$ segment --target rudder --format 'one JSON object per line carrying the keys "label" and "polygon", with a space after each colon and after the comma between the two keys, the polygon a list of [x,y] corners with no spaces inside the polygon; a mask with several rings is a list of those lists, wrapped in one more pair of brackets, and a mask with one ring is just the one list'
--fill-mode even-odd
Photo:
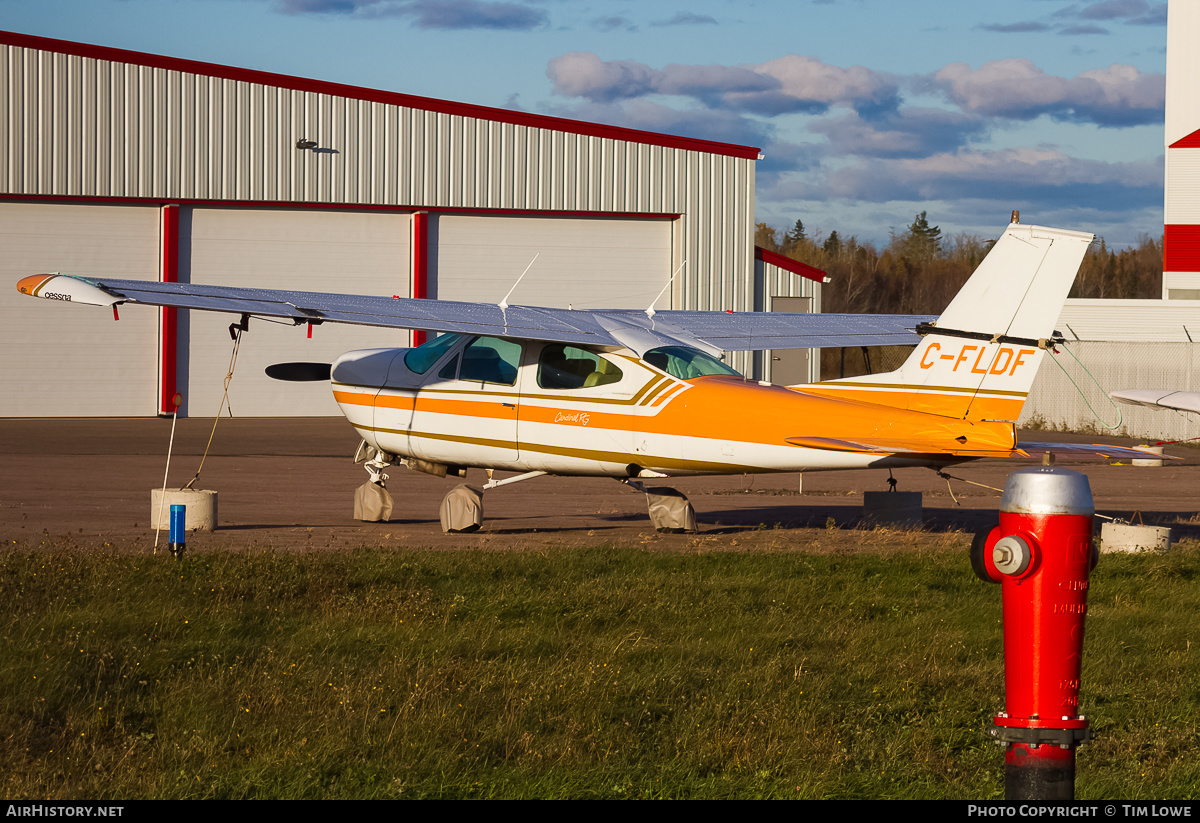
{"label": "rudder", "polygon": [[803,390],[960,419],[1015,421],[1019,415],[1085,252],[1094,234],[1013,223],[1007,229],[936,322],[922,328],[923,340],[900,368],[892,372],[818,383]]}

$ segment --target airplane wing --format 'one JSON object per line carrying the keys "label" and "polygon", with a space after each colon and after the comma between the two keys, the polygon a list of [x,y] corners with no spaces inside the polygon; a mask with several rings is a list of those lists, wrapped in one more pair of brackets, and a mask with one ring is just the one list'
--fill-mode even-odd
{"label": "airplane wing", "polygon": [[341,323],[533,339],[569,343],[628,347],[639,353],[664,345],[685,345],[716,353],[723,351],[914,344],[920,341],[914,327],[935,317],[918,316],[845,315],[744,312],[574,310],[378,296],[291,291],[87,277],[59,274],[41,274],[20,279],[17,290],[34,297],[113,307],[126,303],[215,311],[285,319],[298,324]]}
{"label": "airplane wing", "polygon": [[1156,409],[1169,409],[1188,412],[1200,413],[1200,392],[1190,392],[1152,389],[1154,390],[1123,390],[1110,393],[1110,397],[1120,402],[1132,405],[1139,405]]}

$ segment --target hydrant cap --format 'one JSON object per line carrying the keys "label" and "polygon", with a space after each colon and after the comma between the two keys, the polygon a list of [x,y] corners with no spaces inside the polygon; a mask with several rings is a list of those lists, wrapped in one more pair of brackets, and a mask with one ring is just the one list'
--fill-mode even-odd
{"label": "hydrant cap", "polygon": [[1056,467],[1041,466],[1022,469],[1012,473],[1007,482],[999,510],[1006,513],[1047,515],[1061,514],[1090,516],[1094,514],[1094,504],[1087,477],[1080,473]]}

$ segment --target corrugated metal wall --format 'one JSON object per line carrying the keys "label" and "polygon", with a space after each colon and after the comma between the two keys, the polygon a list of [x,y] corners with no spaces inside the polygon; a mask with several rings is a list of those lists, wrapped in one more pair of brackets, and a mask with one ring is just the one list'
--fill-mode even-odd
{"label": "corrugated metal wall", "polygon": [[[688,261],[674,288],[673,308],[747,310],[752,308],[754,161],[744,158],[573,133],[276,86],[0,44],[0,66],[6,98],[0,105],[0,131],[7,139],[6,161],[0,168],[0,191],[11,195],[313,203],[409,207],[679,214],[675,227],[676,265]],[[315,140],[316,148],[297,150],[297,139]]]}
{"label": "corrugated metal wall", "polygon": [[1167,152],[1166,167],[1166,175],[1169,182],[1165,192],[1165,224],[1191,224],[1200,223],[1200,149],[1192,148],[1168,148]]}
{"label": "corrugated metal wall", "polygon": [[1200,436],[1200,415],[1145,408],[1116,403],[1108,398],[1107,392],[1122,389],[1162,389],[1195,390],[1193,373],[1200,364],[1200,346],[1188,343],[1088,341],[1068,344],[1070,353],[1064,352],[1044,359],[1019,422],[1023,427],[1035,423],[1039,426],[1060,430],[1123,434],[1139,438],[1175,440]]}
{"label": "corrugated metal wall", "polygon": [[1200,343],[1200,300],[1168,300],[1073,298],[1067,301],[1055,326],[1070,341],[1104,341]]}
{"label": "corrugated metal wall", "polygon": [[1200,300],[1131,300],[1069,299],[1056,325],[1068,340],[1060,354],[1044,358],[1020,420],[1022,426],[1034,422],[1053,428],[1075,431],[1116,432],[1144,438],[1179,440],[1200,435],[1200,416],[1116,404],[1108,399],[1108,392],[1125,389],[1161,389],[1192,390],[1194,369],[1200,365]]}

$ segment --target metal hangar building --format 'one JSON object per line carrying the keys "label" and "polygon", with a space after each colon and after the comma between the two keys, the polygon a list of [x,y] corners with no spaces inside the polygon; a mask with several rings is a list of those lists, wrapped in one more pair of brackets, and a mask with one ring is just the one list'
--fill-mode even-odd
{"label": "metal hangar building", "polygon": [[[7,136],[7,156],[0,168],[0,249],[0,328],[4,349],[0,416],[148,416],[171,412],[176,391],[184,396],[181,414],[212,415],[218,410],[231,355],[228,315],[128,308],[115,320],[107,311],[31,301],[15,292],[18,278],[40,272],[499,303],[536,254],[537,259],[508,302],[576,308],[643,308],[669,285],[656,308],[744,310],[820,310],[820,271],[753,247],[756,148],[643,132],[0,31],[0,131]],[[422,333],[332,325],[306,330],[254,319],[240,349],[229,401],[237,416],[319,416],[339,413],[325,384],[279,384],[263,375],[266,364],[292,360],[328,361],[350,349],[420,343]],[[771,358],[737,353],[730,364],[756,377],[770,377]],[[809,358],[802,378],[816,379],[816,358]]]}

